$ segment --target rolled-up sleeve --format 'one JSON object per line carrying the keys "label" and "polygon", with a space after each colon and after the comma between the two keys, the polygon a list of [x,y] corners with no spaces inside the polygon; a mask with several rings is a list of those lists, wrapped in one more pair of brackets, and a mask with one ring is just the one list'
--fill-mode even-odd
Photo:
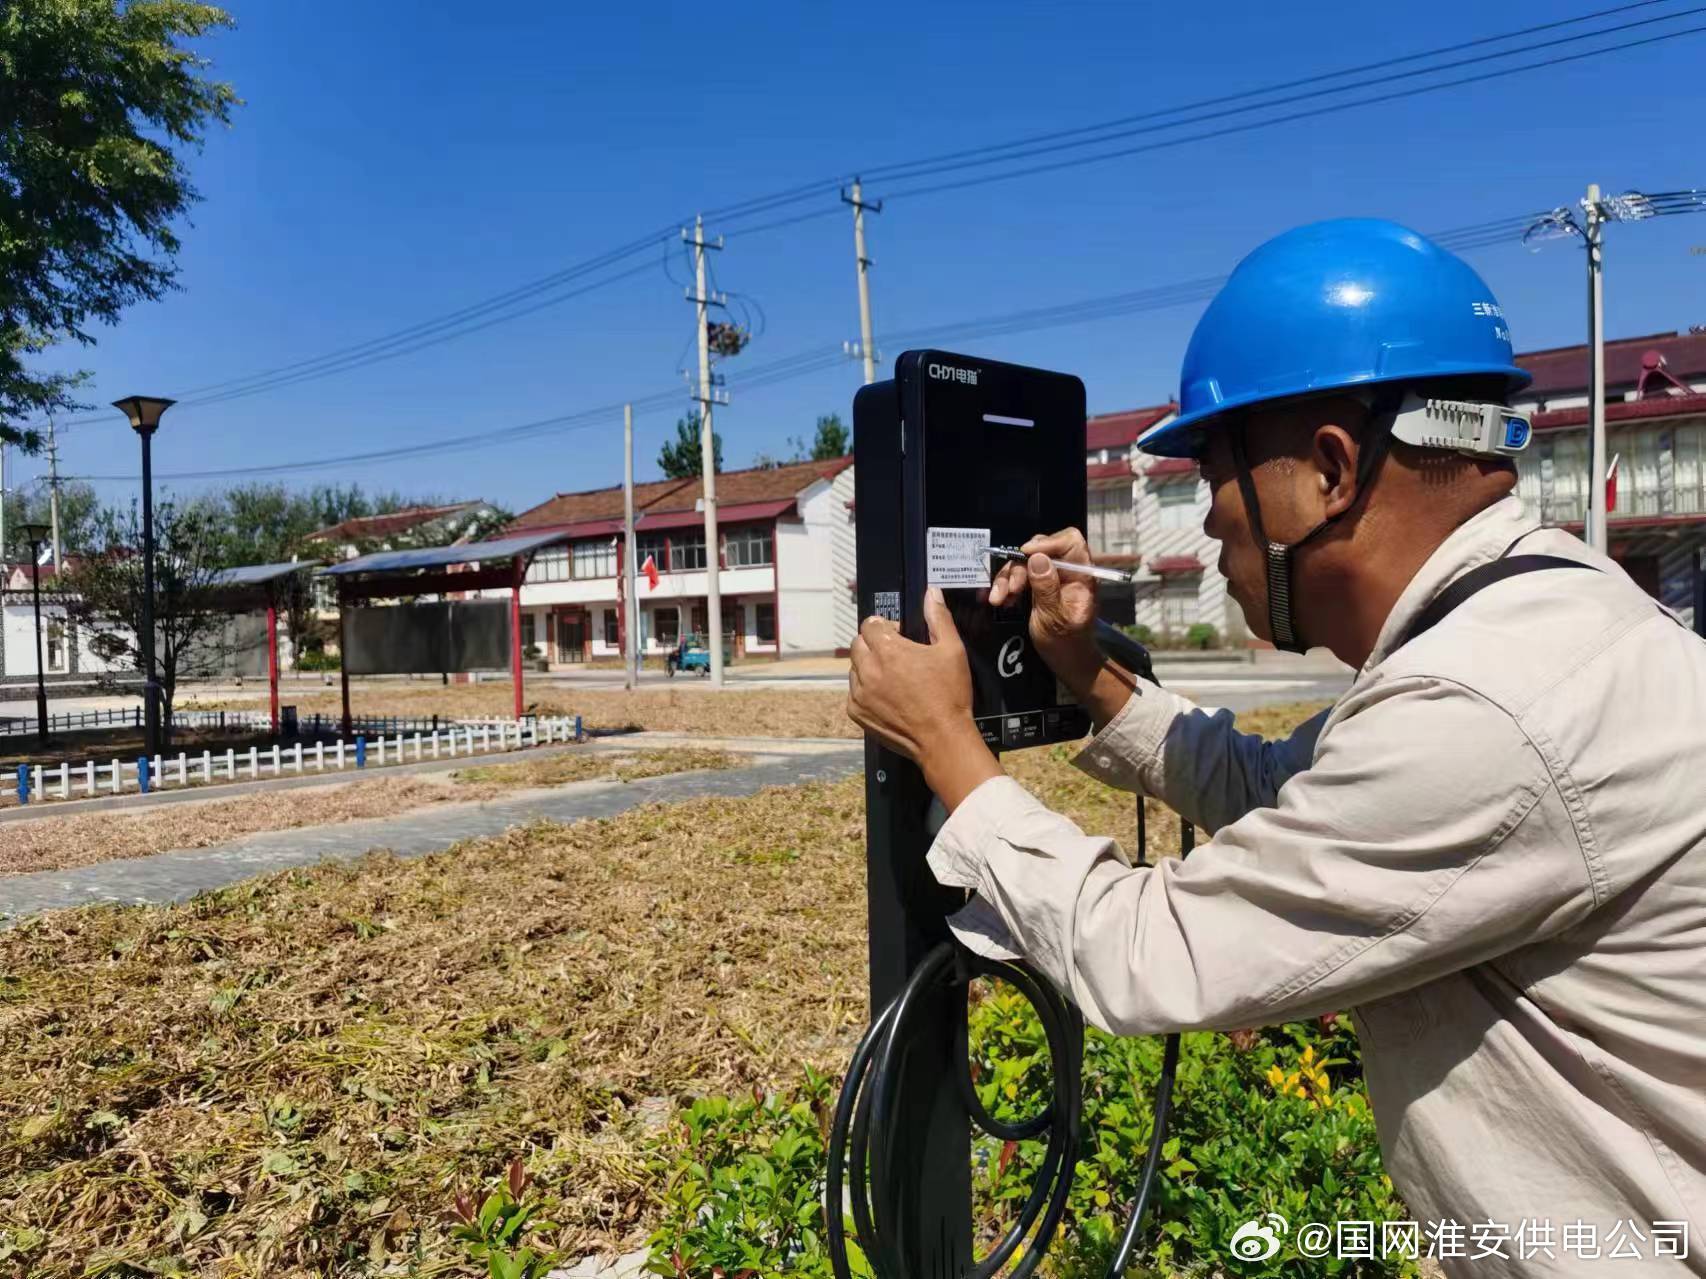
{"label": "rolled-up sleeve", "polygon": [[1282,786],[1291,776],[1310,765],[1316,742],[1330,712],[1326,709],[1304,722],[1285,739],[1271,740],[1236,730],[1232,711],[1204,709],[1174,692],[1141,682],[1120,711],[1072,761],[1080,769],[1112,786],[1153,796],[1211,834],[1254,809],[1273,805]]}
{"label": "rolled-up sleeve", "polygon": [[1187,858],[1133,869],[1114,840],[1086,834],[1006,777],[990,779],[965,799],[937,834],[928,859],[938,880],[976,893],[966,912],[951,921],[960,937],[979,950],[1022,954],[1074,1000],[1093,1024],[1120,1034],[1263,1024],[1340,1009],[1407,989],[1552,933],[1582,917],[1593,906],[1593,881],[1572,814],[1542,756],[1507,713],[1454,683],[1416,680],[1383,689],[1345,712],[1319,744],[1313,766],[1290,777],[1273,802],[1234,820]]}

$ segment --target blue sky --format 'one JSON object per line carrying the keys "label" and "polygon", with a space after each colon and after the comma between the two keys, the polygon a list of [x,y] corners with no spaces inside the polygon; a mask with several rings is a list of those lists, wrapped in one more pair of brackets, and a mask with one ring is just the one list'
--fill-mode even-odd
{"label": "blue sky", "polygon": [[[66,357],[95,371],[91,400],[141,392],[173,395],[364,341],[539,277],[692,214],[806,181],[1308,76],[1589,11],[1586,3],[1275,4],[820,4],[428,5],[391,0],[330,6],[234,0],[239,26],[207,49],[248,103],[192,163],[204,199],[186,230],[181,293],[132,311],[92,349]],[[1457,89],[1011,182],[894,200],[869,224],[876,333],[910,329],[1226,273],[1254,244],[1292,224],[1346,213],[1391,216],[1428,232],[1517,215],[1576,198],[1592,179],[1612,190],[1706,185],[1692,126],[1706,108],[1705,35],[1521,75],[1498,73]],[[496,429],[680,387],[692,330],[681,252],[659,250],[611,286],[415,354],[249,397],[172,410],[155,444],[159,474],[329,457]],[[743,392],[739,371],[858,335],[850,216],[829,196],[780,211],[828,213],[795,226],[727,238],[716,281],[762,308],[764,333],[725,366],[735,402],[717,418],[731,468],[810,430],[817,414],[848,409],[861,376],[855,362]],[[552,494],[621,480],[621,422],[619,415],[524,443],[288,476],[528,506]],[[966,343],[976,353],[1078,373],[1095,413],[1167,400],[1199,304]],[[1706,216],[1678,217],[1608,231],[1606,325],[1613,337],[1706,323]],[[1526,350],[1584,338],[1581,252],[1559,244],[1536,254],[1515,246],[1473,252]],[[134,439],[117,416],[64,433],[65,471],[123,477],[133,470]],[[637,419],[637,471],[645,479],[687,396]],[[1675,0],[1597,25],[1671,13]],[[101,491],[121,501],[135,485],[111,479]],[[9,483],[40,468],[14,456]],[[182,493],[205,483],[162,481]]]}

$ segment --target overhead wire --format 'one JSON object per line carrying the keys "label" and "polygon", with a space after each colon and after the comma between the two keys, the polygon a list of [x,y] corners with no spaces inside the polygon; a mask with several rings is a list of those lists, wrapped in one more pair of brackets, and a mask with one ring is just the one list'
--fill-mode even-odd
{"label": "overhead wire", "polygon": [[[462,308],[323,355],[194,388],[179,396],[184,407],[224,402],[395,359],[527,315],[639,274],[638,270],[620,272],[583,287],[565,290],[562,286],[673,237],[673,225],[576,264]],[[876,176],[911,177],[1011,161],[1063,149],[1094,145],[1134,133],[1178,128],[1213,118],[1268,109],[1284,103],[1345,93],[1373,81],[1332,84],[1313,93],[1273,98],[1281,90],[1338,80],[1345,76],[1411,63],[1672,2],[1668,0],[1638,0],[1627,4],[1366,64],[1154,110],[1102,123],[866,170]],[[928,194],[1109,160],[1458,86],[1481,77],[1469,77],[1234,125],[1194,135],[1062,161],[892,192],[886,199]],[[1426,75],[1686,17],[1706,10],[1703,6],[1399,73],[1394,79]],[[710,211],[713,217],[736,220],[837,188],[841,179],[814,181]],[[840,213],[839,205],[730,229],[732,233],[750,235]],[[1517,73],[1656,42],[1649,38],[1500,70]],[[1187,117],[1125,133],[1109,131],[1118,126],[1170,116]],[[1192,117],[1191,110],[1242,101],[1244,106]],[[103,415],[70,420],[66,426],[113,421]],[[1695,33],[1706,28],[1688,28],[1655,39]],[[549,294],[525,308],[516,305]]]}

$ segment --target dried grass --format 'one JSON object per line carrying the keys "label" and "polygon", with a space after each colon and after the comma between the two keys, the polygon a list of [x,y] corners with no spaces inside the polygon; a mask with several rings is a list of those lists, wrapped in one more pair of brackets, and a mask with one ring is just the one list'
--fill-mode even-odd
{"label": "dried grass", "polygon": [[[636,810],[613,819],[531,828],[412,861],[380,855],[257,879],[176,907],[64,910],[0,936],[0,1208],[19,1272],[40,1275],[175,1273],[212,1276],[473,1272],[449,1240],[442,1214],[455,1189],[495,1175],[512,1155],[525,1157],[559,1247],[570,1253],[631,1243],[643,1230],[655,1193],[640,1159],[640,1102],[792,1082],[804,1064],[838,1071],[866,1018],[861,785],[852,779]],[[1010,758],[1015,776],[1093,831],[1128,832],[1131,801],[1083,781],[1055,748]]]}
{"label": "dried grass", "polygon": [[727,751],[685,748],[631,752],[578,754],[567,752],[528,762],[483,765],[459,770],[453,775],[456,784],[511,788],[546,787],[597,779],[628,781],[693,770],[722,770],[734,767],[739,761]]}
{"label": "dried grass", "polygon": [[470,768],[450,775],[384,778],[288,790],[258,791],[230,799],[165,805],[131,813],[109,812],[57,815],[0,825],[0,876],[81,866],[107,861],[143,857],[166,851],[209,847],[251,834],[393,816],[434,804],[481,801],[504,795],[521,786],[550,786],[597,779],[627,780],[695,769],[732,767],[736,761],[725,753],[680,748],[628,753],[566,753],[531,762]]}

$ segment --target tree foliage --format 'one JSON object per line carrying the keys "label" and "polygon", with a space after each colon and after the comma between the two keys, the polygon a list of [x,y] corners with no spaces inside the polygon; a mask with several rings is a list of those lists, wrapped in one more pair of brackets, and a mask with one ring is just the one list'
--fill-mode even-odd
{"label": "tree foliage", "polygon": [[136,301],[155,300],[174,287],[179,240],[175,225],[198,198],[179,151],[199,146],[211,124],[227,124],[238,99],[232,87],[205,75],[210,62],[188,46],[213,30],[234,25],[225,10],[186,0],[8,0],[0,8],[0,374],[0,438],[36,447],[37,436],[18,425],[24,418],[56,408],[78,408],[73,392],[87,374],[31,370],[29,358],[66,339],[91,345],[90,322],[115,323],[122,309]]}
{"label": "tree foliage", "polygon": [[851,443],[850,434],[838,414],[818,416],[810,458],[815,461],[832,460],[844,456],[849,452]]}
{"label": "tree foliage", "polygon": [[[657,464],[667,479],[697,479],[702,475],[701,416],[696,410],[676,422],[676,439],[662,445]],[[713,471],[721,472],[723,464],[722,436],[713,430]]]}
{"label": "tree foliage", "polygon": [[[84,481],[67,481],[61,483],[59,506],[61,544],[66,557],[88,553],[100,538],[102,506],[94,487]],[[5,522],[8,538],[14,537],[15,531],[22,523],[29,522],[51,525],[51,496],[46,486],[26,492],[7,491],[4,498]],[[10,554],[18,549],[15,545],[4,549]]]}
{"label": "tree foliage", "polygon": [[[213,514],[199,503],[182,506],[168,499],[154,507],[155,553],[154,596],[155,674],[161,688],[163,720],[169,729],[176,689],[181,679],[221,673],[229,653],[226,635],[229,617],[217,583],[224,564]],[[140,516],[134,507],[122,515],[111,513],[102,522],[101,539],[90,555],[63,579],[64,602],[70,622],[88,638],[90,651],[113,669],[96,681],[110,686],[144,672],[141,647],[145,579]]]}

